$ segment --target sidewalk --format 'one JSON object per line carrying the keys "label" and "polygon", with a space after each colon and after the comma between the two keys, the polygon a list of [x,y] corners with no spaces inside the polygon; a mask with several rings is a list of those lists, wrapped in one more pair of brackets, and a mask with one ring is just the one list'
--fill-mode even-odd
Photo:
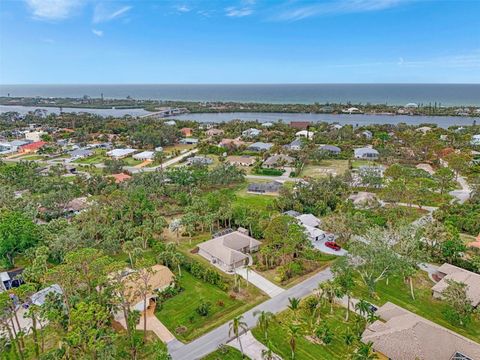
{"label": "sidewalk", "polygon": [[[284,289],[274,284],[264,277],[252,270],[248,270],[248,283],[252,284],[267,294],[271,298],[285,291]],[[247,281],[247,268],[241,268],[236,270],[236,273],[241,276]]]}

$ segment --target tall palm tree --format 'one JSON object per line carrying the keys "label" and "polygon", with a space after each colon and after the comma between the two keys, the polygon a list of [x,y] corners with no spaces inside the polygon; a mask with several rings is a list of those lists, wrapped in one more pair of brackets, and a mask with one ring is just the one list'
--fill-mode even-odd
{"label": "tall palm tree", "polygon": [[244,355],[243,348],[241,343],[240,336],[241,332],[244,332],[248,330],[248,326],[247,325],[243,320],[243,316],[239,316],[235,317],[229,325],[229,336],[232,336],[232,332],[239,344],[242,355],[242,358]]}
{"label": "tall palm tree", "polygon": [[291,351],[291,356],[292,360],[295,359],[295,354],[297,342],[296,343],[297,338],[300,334],[300,329],[297,325],[290,324],[288,329],[288,333],[289,343]]}
{"label": "tall palm tree", "polygon": [[293,312],[295,320],[297,320],[297,312],[299,308],[300,303],[300,299],[299,298],[291,297],[293,298],[288,298],[289,302],[288,308]]}
{"label": "tall palm tree", "polygon": [[358,311],[361,316],[366,316],[370,310],[370,304],[366,301],[364,299],[360,299],[355,305],[355,310]]}
{"label": "tall palm tree", "polygon": [[268,329],[271,324],[275,319],[275,315],[271,312],[267,311],[256,311],[253,314],[254,316],[258,316],[257,325],[263,332],[264,333],[264,337],[267,341],[268,337]]}

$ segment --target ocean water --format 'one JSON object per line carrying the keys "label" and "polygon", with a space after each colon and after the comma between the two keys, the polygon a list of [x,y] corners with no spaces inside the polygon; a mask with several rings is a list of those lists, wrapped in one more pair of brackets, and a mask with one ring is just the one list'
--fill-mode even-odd
{"label": "ocean water", "polygon": [[326,102],[364,104],[368,103],[377,104],[404,105],[411,102],[422,104],[437,104],[449,106],[480,106],[480,84],[268,84],[222,85],[154,84],[111,85],[93,84],[91,85],[0,85],[0,96],[4,96],[53,97],[81,97],[85,95],[92,97],[100,97],[102,93],[105,98],[123,98],[130,96],[135,99],[177,100],[194,101],[221,101],[275,103],[328,103]]}

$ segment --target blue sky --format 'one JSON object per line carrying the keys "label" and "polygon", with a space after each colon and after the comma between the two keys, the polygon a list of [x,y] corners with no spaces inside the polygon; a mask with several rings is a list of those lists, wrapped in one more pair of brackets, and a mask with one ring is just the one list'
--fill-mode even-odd
{"label": "blue sky", "polygon": [[480,83],[480,0],[327,0],[323,1],[287,0],[192,1],[148,0],[117,1],[84,0],[0,0],[0,84],[28,83],[311,83]]}

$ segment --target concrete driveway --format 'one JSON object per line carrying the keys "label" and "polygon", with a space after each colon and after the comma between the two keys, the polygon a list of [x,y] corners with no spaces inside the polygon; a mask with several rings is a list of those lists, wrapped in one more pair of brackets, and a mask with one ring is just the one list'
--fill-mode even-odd
{"label": "concrete driveway", "polygon": [[[254,360],[264,360],[264,357],[262,355],[262,351],[269,349],[260,342],[256,340],[250,331],[249,331],[239,337],[243,348],[244,353],[249,359]],[[237,349],[241,352],[240,343],[235,339],[226,344]],[[281,360],[282,358],[276,354],[273,354],[273,359],[277,360]]]}
{"label": "concrete driveway", "polygon": [[343,248],[337,251],[326,246],[325,243],[330,240],[326,239],[322,239],[324,240],[313,241],[311,242],[315,249],[327,254],[339,256],[344,256],[348,254],[348,252],[344,249]]}
{"label": "concrete driveway", "polygon": [[264,292],[270,297],[272,298],[278,295],[284,291],[284,289],[278,286],[256,272],[252,270],[248,270],[248,278],[247,275],[247,268],[241,268],[236,270],[236,273],[241,276],[249,282]]}

